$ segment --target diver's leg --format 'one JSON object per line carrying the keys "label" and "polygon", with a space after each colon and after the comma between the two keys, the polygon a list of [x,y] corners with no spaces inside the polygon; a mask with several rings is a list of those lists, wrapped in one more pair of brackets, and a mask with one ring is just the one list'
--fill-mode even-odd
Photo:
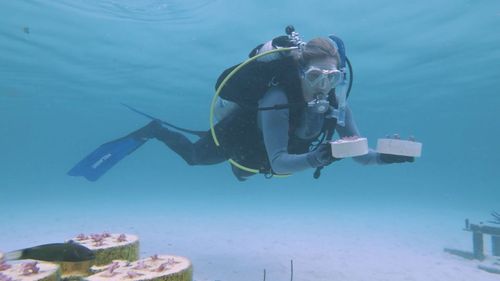
{"label": "diver's leg", "polygon": [[195,161],[195,165],[209,165],[221,163],[227,160],[225,156],[221,147],[216,145],[211,134],[207,132],[208,133],[193,144],[193,157]]}
{"label": "diver's leg", "polygon": [[220,163],[226,160],[220,148],[216,146],[210,134],[206,134],[193,144],[187,137],[180,133],[169,129],[163,126],[157,121],[151,121],[149,124],[135,132],[136,133],[146,138],[155,138],[161,141],[185,160],[190,165],[208,165]]}

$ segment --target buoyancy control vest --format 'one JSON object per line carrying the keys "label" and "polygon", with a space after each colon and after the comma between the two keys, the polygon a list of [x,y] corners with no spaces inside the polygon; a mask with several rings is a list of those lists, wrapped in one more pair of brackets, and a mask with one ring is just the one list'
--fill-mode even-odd
{"label": "buoyancy control vest", "polygon": [[[300,85],[298,67],[297,63],[290,52],[284,53],[274,53],[253,61],[246,65],[235,73],[227,82],[221,90],[219,95],[222,99],[234,102],[243,108],[256,110],[258,106],[258,102],[268,90],[270,88],[278,85],[286,90],[289,103],[305,103],[300,96]],[[248,58],[252,58],[258,54],[281,47],[271,42],[282,41],[282,39],[275,39],[265,44],[261,44],[252,50]],[[237,64],[223,71],[216,82],[215,89],[219,88],[223,80],[237,67],[242,64]]]}

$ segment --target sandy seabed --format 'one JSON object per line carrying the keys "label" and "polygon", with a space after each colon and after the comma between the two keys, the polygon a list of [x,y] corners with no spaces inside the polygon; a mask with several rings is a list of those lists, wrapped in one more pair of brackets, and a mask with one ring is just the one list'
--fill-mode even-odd
{"label": "sandy seabed", "polygon": [[[188,257],[192,262],[194,270],[194,281],[248,281],[262,280],[264,268],[267,274],[266,280],[290,280],[290,261],[294,260],[293,280],[316,281],[340,280],[345,281],[446,281],[477,281],[500,280],[500,275],[485,272],[477,268],[478,262],[466,260],[443,252],[444,247],[471,250],[471,234],[462,230],[465,213],[420,209],[393,210],[392,209],[336,210],[319,215],[278,212],[260,215],[248,213],[209,213],[197,214],[175,213],[131,216],[118,219],[111,214],[98,220],[91,216],[72,217],[57,214],[52,220],[35,219],[24,214],[12,213],[2,218],[2,224],[10,226],[1,230],[0,251],[7,251],[39,244],[63,241],[81,232],[123,232],[140,235],[141,258],[156,254],[170,254]],[[484,249],[489,253],[488,238]]]}

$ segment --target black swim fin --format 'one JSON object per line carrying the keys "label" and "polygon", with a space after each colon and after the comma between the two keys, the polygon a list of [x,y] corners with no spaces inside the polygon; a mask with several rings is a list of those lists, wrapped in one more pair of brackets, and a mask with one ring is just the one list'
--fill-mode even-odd
{"label": "black swim fin", "polygon": [[91,181],[95,181],[98,179],[117,163],[144,144],[149,139],[139,136],[135,132],[124,137],[103,144],[74,166],[67,174],[71,176],[82,176]]}
{"label": "black swim fin", "polygon": [[122,105],[126,107],[132,111],[152,120],[155,120],[159,122],[163,125],[173,128],[179,131],[195,135],[201,138],[205,136],[207,133],[207,131],[199,131],[182,128],[154,117],[148,114],[138,110],[126,104],[122,103]]}

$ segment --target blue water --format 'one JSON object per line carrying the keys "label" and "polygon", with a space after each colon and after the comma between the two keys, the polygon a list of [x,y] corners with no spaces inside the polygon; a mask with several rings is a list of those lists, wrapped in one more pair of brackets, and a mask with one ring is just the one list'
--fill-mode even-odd
{"label": "blue water", "polygon": [[[491,210],[500,209],[500,187],[498,178],[500,82],[500,37],[497,30],[500,23],[500,2],[483,0],[391,1],[305,1],[153,0],[23,1],[1,0],[0,9],[0,249],[9,250],[34,242],[50,241],[49,232],[61,238],[68,233],[97,230],[118,215],[128,219],[120,231],[127,227],[147,236],[148,225],[133,219],[143,216],[178,215],[210,224],[209,218],[232,221],[242,217],[270,219],[327,217],[334,212],[365,211],[376,217],[378,212],[400,214],[406,210],[424,210],[430,220],[434,214],[455,211],[487,219]],[[362,166],[346,159],[327,167],[318,181],[312,178],[312,169],[285,179],[267,179],[257,175],[242,184],[234,178],[227,163],[214,166],[190,167],[161,143],[152,140],[123,161],[95,183],[65,175],[71,167],[100,144],[124,135],[149,121],[120,105],[124,102],[180,126],[203,130],[208,128],[209,105],[215,81],[222,70],[243,60],[253,47],[283,33],[287,24],[293,24],[305,40],[334,33],[343,39],[355,72],[355,81],[349,102],[360,131],[375,146],[377,138],[397,132],[404,137],[414,135],[423,145],[423,155],[413,164],[381,166]],[[61,233],[36,223],[38,235],[23,232],[27,223],[44,219],[57,220]],[[1,241],[11,231],[25,234]],[[460,231],[463,216],[456,216],[456,231]],[[148,252],[155,247],[144,240]]]}

